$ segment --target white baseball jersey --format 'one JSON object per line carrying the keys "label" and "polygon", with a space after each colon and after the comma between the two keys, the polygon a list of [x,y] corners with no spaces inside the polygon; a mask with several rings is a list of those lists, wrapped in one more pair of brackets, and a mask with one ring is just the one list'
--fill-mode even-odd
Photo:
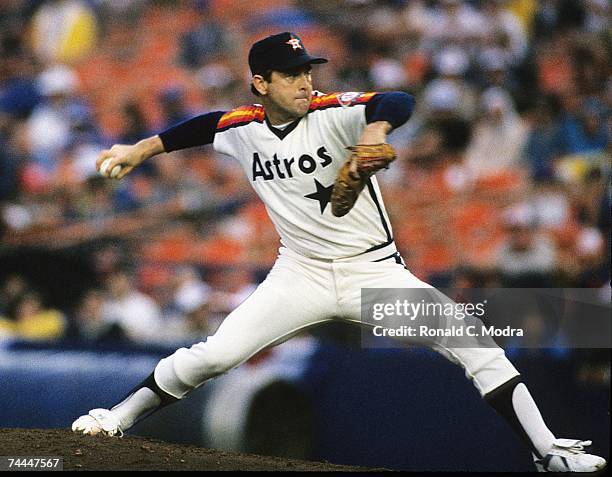
{"label": "white baseball jersey", "polygon": [[[283,243],[277,260],[266,278],[249,297],[227,316],[214,335],[188,348],[181,348],[157,365],[154,376],[160,389],[179,399],[206,381],[242,363],[261,350],[285,341],[305,329],[332,320],[362,324],[361,290],[365,288],[432,288],[405,268],[393,241],[391,229],[376,180],[373,176],[351,211],[341,219],[333,216],[329,202],[336,174],[348,155],[347,147],[357,143],[366,124],[365,104],[374,97],[374,93],[342,93],[314,97],[308,114],[281,130],[267,123],[263,107],[259,105],[240,107],[223,114],[216,123],[213,145],[218,152],[235,157],[243,166],[249,180],[264,203]],[[448,359],[461,365],[483,396],[518,374],[500,348],[469,346],[451,349],[441,343],[432,347]],[[185,141],[169,142],[170,147],[184,147]]]}
{"label": "white baseball jersey", "polygon": [[269,125],[262,105],[243,106],[226,113],[219,120],[213,144],[216,151],[236,158],[242,165],[253,187],[265,205],[284,246],[306,257],[324,259],[334,259],[356,256],[368,251],[377,250],[395,252],[392,231],[375,176],[371,177],[352,210],[342,218],[333,216],[329,202],[333,185],[338,171],[348,156],[346,148],[357,143],[366,124],[365,106],[376,93],[338,93],[326,95],[315,94],[308,113],[282,130]]}

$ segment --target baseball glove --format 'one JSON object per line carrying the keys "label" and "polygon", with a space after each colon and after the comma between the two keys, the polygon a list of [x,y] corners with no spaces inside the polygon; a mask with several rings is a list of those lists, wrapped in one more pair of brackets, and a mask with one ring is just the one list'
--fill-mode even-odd
{"label": "baseball glove", "polygon": [[336,178],[331,196],[332,212],[334,216],[341,217],[345,215],[351,210],[369,178],[380,169],[387,168],[392,161],[396,159],[396,153],[391,145],[384,143],[379,144],[350,146],[346,148],[352,152],[349,157],[342,166]]}

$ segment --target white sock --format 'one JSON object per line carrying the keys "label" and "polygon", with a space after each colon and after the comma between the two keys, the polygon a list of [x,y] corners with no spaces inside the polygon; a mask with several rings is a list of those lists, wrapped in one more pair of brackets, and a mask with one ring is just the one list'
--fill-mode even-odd
{"label": "white sock", "polygon": [[551,448],[555,437],[546,425],[536,404],[524,383],[519,383],[514,389],[512,395],[512,404],[517,417],[521,425],[534,446],[542,456],[546,455]]}
{"label": "white sock", "polygon": [[111,410],[120,421],[122,430],[126,430],[133,426],[136,421],[161,405],[162,401],[158,395],[150,389],[146,387],[142,387],[129,396],[125,400],[114,406]]}

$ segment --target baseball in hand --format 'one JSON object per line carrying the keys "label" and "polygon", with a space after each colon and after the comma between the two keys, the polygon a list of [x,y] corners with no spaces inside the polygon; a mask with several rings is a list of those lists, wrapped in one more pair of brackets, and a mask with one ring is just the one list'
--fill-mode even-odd
{"label": "baseball in hand", "polygon": [[[102,162],[102,163],[100,167],[100,174],[104,176],[107,176],[107,170],[110,165],[111,159],[107,159]],[[108,175],[108,177],[112,178],[116,178],[120,172],[122,168],[120,165],[116,165],[111,171]]]}

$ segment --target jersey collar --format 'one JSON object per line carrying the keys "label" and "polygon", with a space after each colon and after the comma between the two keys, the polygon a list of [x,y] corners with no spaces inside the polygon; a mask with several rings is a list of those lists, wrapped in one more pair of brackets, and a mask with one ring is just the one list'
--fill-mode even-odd
{"label": "jersey collar", "polygon": [[274,127],[270,122],[266,114],[265,118],[265,122],[269,129],[273,133],[281,140],[282,140],[297,127],[302,118],[298,118],[283,129],[279,129]]}

